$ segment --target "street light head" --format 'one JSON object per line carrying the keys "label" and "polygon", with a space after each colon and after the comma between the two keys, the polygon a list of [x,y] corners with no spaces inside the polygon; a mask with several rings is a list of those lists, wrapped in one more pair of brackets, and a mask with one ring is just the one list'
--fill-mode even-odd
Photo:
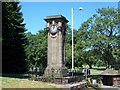
{"label": "street light head", "polygon": [[79,10],[83,10],[82,6],[81,8],[80,6]]}

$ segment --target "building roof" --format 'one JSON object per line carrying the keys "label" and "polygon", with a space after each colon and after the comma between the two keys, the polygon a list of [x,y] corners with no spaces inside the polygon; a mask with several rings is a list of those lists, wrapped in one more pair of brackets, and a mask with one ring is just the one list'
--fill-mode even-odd
{"label": "building roof", "polygon": [[115,70],[111,69],[107,69],[100,74],[102,75],[117,75],[117,72]]}

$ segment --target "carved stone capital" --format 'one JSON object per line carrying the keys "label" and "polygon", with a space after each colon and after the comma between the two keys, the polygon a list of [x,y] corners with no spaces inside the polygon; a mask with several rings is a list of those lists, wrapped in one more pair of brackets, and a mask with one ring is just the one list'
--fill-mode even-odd
{"label": "carved stone capital", "polygon": [[62,26],[58,26],[57,30],[58,29],[60,32],[62,30]]}
{"label": "carved stone capital", "polygon": [[46,27],[46,31],[49,31],[51,29],[48,27]]}

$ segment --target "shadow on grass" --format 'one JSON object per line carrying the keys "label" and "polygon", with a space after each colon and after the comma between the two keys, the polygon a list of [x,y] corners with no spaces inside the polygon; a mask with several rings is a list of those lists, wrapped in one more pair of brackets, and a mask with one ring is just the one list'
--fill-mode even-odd
{"label": "shadow on grass", "polygon": [[6,73],[4,73],[3,72],[2,77],[8,77],[15,78],[26,79],[30,78],[30,75],[28,74],[12,74],[8,73],[10,74]]}

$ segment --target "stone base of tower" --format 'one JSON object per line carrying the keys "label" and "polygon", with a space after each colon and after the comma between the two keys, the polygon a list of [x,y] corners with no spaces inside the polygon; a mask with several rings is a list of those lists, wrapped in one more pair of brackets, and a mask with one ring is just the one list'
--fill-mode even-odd
{"label": "stone base of tower", "polygon": [[48,78],[52,77],[50,78],[55,78],[66,77],[67,76],[67,72],[68,72],[66,67],[61,67],[57,66],[53,67],[54,66],[49,66],[45,69],[44,74],[43,76],[47,78],[48,76]]}
{"label": "stone base of tower", "polygon": [[65,84],[79,82],[81,80],[80,75],[76,76],[72,77],[74,76],[69,76],[69,75],[68,71],[66,67],[54,67],[48,66],[45,71],[43,76],[41,77],[44,78],[46,81],[51,82],[58,84]]}

